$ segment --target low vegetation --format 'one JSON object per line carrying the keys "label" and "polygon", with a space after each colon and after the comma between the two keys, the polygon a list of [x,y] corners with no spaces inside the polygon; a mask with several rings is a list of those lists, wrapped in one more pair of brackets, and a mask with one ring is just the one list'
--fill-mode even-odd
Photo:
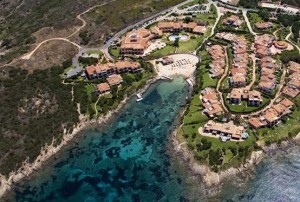
{"label": "low vegetation", "polygon": [[68,67],[68,63],[64,66],[58,66],[43,70],[36,70],[30,73],[26,70],[23,70],[16,67],[11,67],[1,70],[0,77],[0,89],[1,93],[0,102],[1,113],[0,136],[2,140],[0,144],[0,167],[1,173],[6,175],[11,171],[17,168],[29,156],[29,161],[33,161],[40,152],[41,147],[46,143],[51,144],[53,138],[57,139],[57,144],[61,140],[64,130],[71,132],[74,125],[78,123],[78,115],[76,102],[72,102],[71,85],[66,85],[62,84],[60,74]]}

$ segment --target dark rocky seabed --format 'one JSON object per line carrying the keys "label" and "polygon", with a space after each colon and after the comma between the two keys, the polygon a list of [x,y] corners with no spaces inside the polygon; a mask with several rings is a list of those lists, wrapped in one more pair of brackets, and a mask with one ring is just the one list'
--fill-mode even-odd
{"label": "dark rocky seabed", "polygon": [[[177,159],[172,156],[172,150],[170,142],[170,133],[173,128],[174,120],[185,100],[187,93],[187,85],[182,78],[177,78],[173,81],[155,84],[146,92],[144,101],[137,103],[132,98],[109,127],[95,130],[89,130],[82,135],[71,145],[53,159],[39,171],[13,188],[13,201],[27,202],[40,201],[51,201],[55,202],[66,201],[74,202],[81,201],[89,202],[98,201],[207,201],[204,195],[204,187],[199,180],[192,177],[186,167],[180,164]],[[300,153],[300,149],[296,149],[288,155],[275,158],[268,158],[258,165],[256,172],[247,183],[239,177],[233,178],[224,184],[224,189],[219,195],[210,200],[217,201],[300,201],[300,161],[298,157]]]}

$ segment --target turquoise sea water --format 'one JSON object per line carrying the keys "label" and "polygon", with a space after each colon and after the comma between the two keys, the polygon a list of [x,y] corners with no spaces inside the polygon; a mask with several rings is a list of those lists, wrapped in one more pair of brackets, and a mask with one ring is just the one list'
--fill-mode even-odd
{"label": "turquoise sea water", "polygon": [[[184,104],[187,93],[187,84],[182,78],[178,78],[171,82],[165,82],[154,85],[148,90],[143,101],[137,104],[133,98],[125,107],[108,127],[85,132],[71,145],[58,155],[42,169],[31,176],[29,180],[23,182],[14,187],[14,201],[26,202],[43,201],[59,202],[66,201],[74,202],[115,201],[198,201],[252,201],[257,202],[274,201],[279,202],[300,201],[300,148],[296,148],[287,154],[267,158],[258,165],[254,173],[245,173],[241,176],[233,177],[225,183],[221,193],[216,197],[209,199],[204,197],[203,187],[199,181],[193,178],[188,170],[173,157],[170,139],[170,133],[175,118],[179,111],[181,105]],[[251,178],[246,182],[245,177]]]}
{"label": "turquoise sea water", "polygon": [[190,179],[185,169],[176,164],[175,160],[168,154],[170,131],[175,118],[179,111],[181,105],[184,104],[187,93],[187,83],[181,78],[177,78],[171,82],[162,82],[151,87],[144,96],[145,98],[142,102],[136,103],[134,99],[129,102],[119,116],[109,127],[98,132],[94,131],[88,131],[71,146],[59,154],[53,162],[35,174],[28,180],[14,188],[15,201],[84,201],[89,202],[98,201],[184,201],[189,198],[193,200],[200,200],[199,194],[189,195],[195,187],[194,180]]}

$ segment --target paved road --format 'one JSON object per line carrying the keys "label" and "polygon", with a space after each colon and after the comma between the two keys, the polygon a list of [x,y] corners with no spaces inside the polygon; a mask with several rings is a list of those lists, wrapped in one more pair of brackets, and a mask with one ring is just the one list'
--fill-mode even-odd
{"label": "paved road", "polygon": [[290,36],[292,35],[292,27],[289,27],[290,33],[286,36],[285,40],[294,45],[298,50],[298,51],[300,55],[300,50],[299,46],[290,40]]}
{"label": "paved road", "polygon": [[79,54],[76,54],[72,60],[72,64],[74,68],[68,71],[66,77],[71,77],[76,75],[84,69],[79,65],[78,60],[78,58],[84,54],[86,52],[92,50],[100,50],[104,52],[105,57],[113,61],[114,60],[110,55],[108,51],[108,48],[123,35],[129,31],[129,30],[143,26],[145,27],[146,26],[155,22],[163,19],[171,14],[171,13],[176,12],[182,12],[182,10],[178,10],[178,6],[179,7],[189,2],[194,1],[192,0],[188,0],[183,2],[172,7],[162,11],[154,15],[144,19],[140,21],[125,28],[118,32],[102,46],[101,47],[89,48],[81,47],[78,53]]}
{"label": "paved road", "polygon": [[217,16],[216,21],[213,27],[212,26],[211,34],[207,37],[205,38],[201,44],[201,45],[192,53],[196,55],[198,50],[200,49],[207,40],[215,34],[215,29],[217,26],[220,20],[222,15],[223,15],[220,11],[219,6],[218,8],[217,3],[213,2],[212,3],[211,1],[210,6],[213,6],[213,4],[216,8],[217,12]]}
{"label": "paved road", "polygon": [[245,10],[242,11],[243,15],[243,16],[246,22],[248,28],[251,34],[255,36],[257,35],[257,33],[253,31],[251,24],[249,21],[248,17],[247,16],[247,11]]}

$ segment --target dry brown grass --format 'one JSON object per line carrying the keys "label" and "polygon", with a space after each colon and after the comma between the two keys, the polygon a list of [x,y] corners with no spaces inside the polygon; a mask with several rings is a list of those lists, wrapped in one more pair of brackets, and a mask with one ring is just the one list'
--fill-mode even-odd
{"label": "dry brown grass", "polygon": [[19,59],[14,65],[31,71],[31,70],[38,69],[45,69],[50,67],[54,65],[61,65],[63,61],[72,57],[78,52],[78,49],[70,43],[62,41],[52,41],[47,43],[40,47],[32,57],[28,60],[23,60]]}

